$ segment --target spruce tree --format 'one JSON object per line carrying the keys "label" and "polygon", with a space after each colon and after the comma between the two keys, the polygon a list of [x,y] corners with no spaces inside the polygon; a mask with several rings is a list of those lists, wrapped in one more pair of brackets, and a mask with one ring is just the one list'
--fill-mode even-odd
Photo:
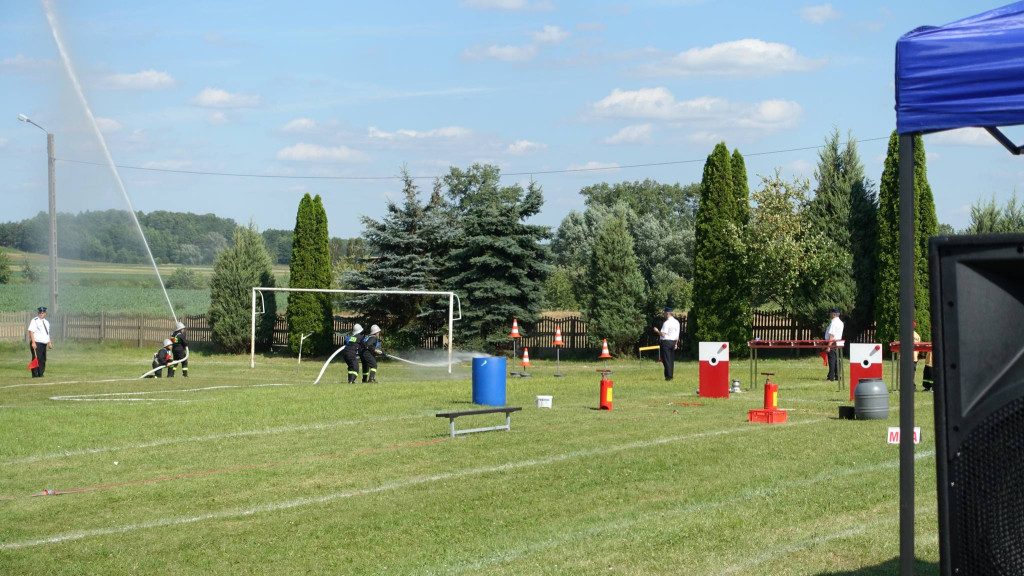
{"label": "spruce tree", "polygon": [[623,207],[605,219],[597,228],[587,274],[590,298],[587,304],[586,316],[588,323],[588,332],[592,345],[599,345],[602,339],[607,338],[610,346],[619,355],[630,355],[646,325],[641,305],[644,300],[644,280],[639,270],[634,251],[633,242],[626,225]]}
{"label": "spruce tree", "polygon": [[459,331],[467,339],[463,345],[484,346],[497,350],[508,345],[508,332],[512,318],[518,318],[521,326],[528,326],[539,318],[543,299],[543,285],[549,273],[549,257],[547,245],[540,243],[552,236],[548,227],[525,224],[526,220],[538,214],[543,203],[541,188],[532,181],[525,190],[518,184],[501,187],[499,167],[475,164],[466,171],[453,167],[443,180],[451,203],[452,226],[460,234],[453,241],[453,249],[448,258],[445,271],[447,286],[462,297],[463,321]]}
{"label": "spruce tree", "polygon": [[[327,289],[331,287],[329,236],[327,228],[327,218],[319,194],[314,198],[307,193],[300,202],[293,237],[289,284],[293,288],[304,288]],[[302,335],[314,333],[303,346],[304,351],[312,355],[326,351],[331,345],[333,329],[332,300],[329,294],[321,293],[289,292],[287,315],[289,328],[289,347],[293,353],[298,353]]]}
{"label": "spruce tree", "polygon": [[724,142],[717,145],[705,163],[695,225],[693,304],[689,320],[690,341],[694,350],[699,341],[729,341],[736,352],[743,352],[750,335],[749,291],[744,281],[745,256],[739,221],[735,185],[732,178],[730,154]]}
{"label": "spruce tree", "polygon": [[856,295],[853,258],[851,250],[851,184],[848,174],[857,167],[847,166],[840,145],[839,133],[837,129],[826,139],[825,145],[819,152],[819,159],[815,174],[817,185],[814,196],[806,208],[806,234],[823,234],[825,243],[823,249],[831,264],[813,274],[803,274],[794,293],[793,314],[805,322],[824,325],[829,317],[829,311],[833,308],[839,309],[844,317],[849,315],[854,308]]}
{"label": "spruce tree", "polygon": [[[886,343],[899,340],[899,178],[898,169],[899,135],[894,131],[890,139],[879,191],[878,234],[877,252],[878,256],[875,312],[877,341]],[[915,273],[915,312],[916,330],[924,341],[931,339],[931,332],[927,246],[928,238],[937,232],[937,221],[931,190],[927,181],[925,153],[922,136],[914,135],[914,193],[915,215],[914,263]]]}
{"label": "spruce tree", "polygon": [[[263,239],[257,231],[254,224],[250,222],[249,227],[238,227],[233,235],[233,246],[220,252],[214,261],[213,274],[210,284],[210,306],[208,314],[213,342],[222,350],[233,353],[241,353],[249,350],[251,335],[251,289],[258,286],[269,287],[276,286],[271,257],[267,251]],[[264,294],[264,310],[257,318],[257,344],[269,350],[277,314],[276,303],[273,293]]]}
{"label": "spruce tree", "polygon": [[[376,255],[363,271],[351,271],[343,276],[342,283],[354,289],[439,291],[442,284],[440,261],[448,246],[450,233],[444,218],[443,201],[432,196],[430,203],[425,204],[419,200],[419,189],[404,167],[401,172],[404,200],[401,205],[391,200],[387,202],[385,216],[378,221],[368,217],[361,217],[364,228],[363,236],[370,251]],[[377,324],[387,331],[389,346],[400,349],[417,345],[427,331],[447,323],[447,298],[442,303],[439,296],[383,295],[368,295],[349,299],[346,306],[357,311],[367,324]]]}
{"label": "spruce tree", "polygon": [[848,180],[850,184],[850,219],[849,224],[855,293],[853,310],[849,313],[847,327],[850,337],[854,337],[871,327],[874,322],[874,314],[877,256],[878,224],[878,198],[875,186],[864,174],[864,168],[857,152],[855,140],[850,136],[843,152],[843,161],[848,171]]}

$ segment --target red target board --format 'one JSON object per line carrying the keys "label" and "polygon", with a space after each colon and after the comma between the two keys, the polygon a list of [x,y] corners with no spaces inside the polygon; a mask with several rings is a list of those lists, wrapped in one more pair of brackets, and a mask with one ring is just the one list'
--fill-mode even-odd
{"label": "red target board", "polygon": [[850,400],[854,401],[854,392],[858,382],[862,379],[874,378],[881,379],[883,375],[883,356],[880,344],[872,343],[851,343],[849,364],[850,370]]}
{"label": "red target board", "polygon": [[729,398],[729,342],[700,342],[698,350],[699,362],[699,396],[705,398]]}

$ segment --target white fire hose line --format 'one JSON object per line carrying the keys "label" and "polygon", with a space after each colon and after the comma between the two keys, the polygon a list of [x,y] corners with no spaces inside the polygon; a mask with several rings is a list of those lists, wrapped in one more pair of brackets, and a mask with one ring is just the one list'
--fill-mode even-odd
{"label": "white fire hose line", "polygon": [[184,358],[171,362],[166,365],[155,368],[145,373],[137,379],[143,379],[155,373],[160,370],[163,370],[165,367],[169,369],[171,367],[184,362],[188,360],[189,354],[189,349],[186,345],[185,350],[186,354]]}
{"label": "white fire hose line", "polygon": [[123,382],[133,381],[138,378],[120,378],[118,379],[84,380],[54,382],[36,383],[24,383],[0,386],[0,389],[18,388],[25,387],[38,387],[63,385],[82,384],[104,383]]}
{"label": "white fire hose line", "polygon": [[100,447],[48,453],[8,460],[0,463],[5,466],[20,464],[26,464],[49,460],[121,451],[145,449],[177,444],[186,444],[244,438],[303,432],[326,430],[344,426],[368,424],[434,416],[435,412],[431,411],[423,414],[348,420],[315,424],[260,429],[192,437],[159,439],[143,443]]}
{"label": "white fire hose line", "polygon": [[[124,534],[140,530],[189,524],[210,520],[232,519],[320,504],[366,495],[383,493],[422,485],[497,472],[512,471],[619,452],[646,448],[688,440],[692,440],[762,430],[751,425],[736,428],[666,437],[595,449],[578,451],[541,458],[426,476],[420,476],[386,483],[363,489],[343,491],[312,498],[300,498],[269,503],[253,507],[222,510],[199,515],[160,518],[144,522],[58,534],[42,538],[0,543],[0,550],[10,550],[78,540],[91,537]],[[777,429],[824,422],[823,418],[776,425]]]}
{"label": "white fire hose line", "polygon": [[342,346],[335,351],[327,360],[324,364],[319,373],[317,379],[311,384],[316,386],[323,376],[323,375],[330,363],[336,356],[338,354],[345,349],[346,346]]}

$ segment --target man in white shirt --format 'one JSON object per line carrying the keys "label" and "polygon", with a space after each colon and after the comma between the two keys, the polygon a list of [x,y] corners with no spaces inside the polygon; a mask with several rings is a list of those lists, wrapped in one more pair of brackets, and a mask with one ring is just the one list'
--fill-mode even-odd
{"label": "man in white shirt", "polygon": [[[838,341],[843,339],[844,324],[839,318],[839,309],[831,309],[831,322],[826,330],[825,339],[831,341]],[[838,381],[837,360],[837,349],[834,347],[830,347],[827,354],[828,362],[828,370],[827,381]]]}
{"label": "man in white shirt", "polygon": [[680,334],[680,324],[678,320],[673,317],[673,310],[670,308],[665,308],[664,312],[665,316],[665,320],[660,330],[656,327],[652,329],[660,336],[660,354],[663,364],[665,380],[670,382],[673,378],[674,364],[674,352],[677,347]]}
{"label": "man in white shirt", "polygon": [[50,327],[49,322],[45,319],[47,310],[45,306],[37,309],[38,315],[31,320],[28,328],[30,345],[33,360],[37,361],[38,365],[32,369],[32,377],[43,377],[45,370],[47,348],[52,349],[52,344],[50,336]]}

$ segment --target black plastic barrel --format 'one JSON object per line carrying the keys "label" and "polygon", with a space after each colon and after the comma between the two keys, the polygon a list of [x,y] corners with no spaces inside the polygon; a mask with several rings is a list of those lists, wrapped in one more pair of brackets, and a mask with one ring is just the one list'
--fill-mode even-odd
{"label": "black plastic barrel", "polygon": [[855,412],[857,420],[887,419],[889,414],[889,395],[888,390],[883,380],[879,378],[867,378],[859,380],[854,393],[854,402]]}

